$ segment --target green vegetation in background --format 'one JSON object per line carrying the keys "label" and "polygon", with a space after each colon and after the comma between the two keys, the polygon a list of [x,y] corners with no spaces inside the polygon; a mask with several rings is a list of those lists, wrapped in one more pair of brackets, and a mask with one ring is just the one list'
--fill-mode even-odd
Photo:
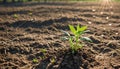
{"label": "green vegetation in background", "polygon": [[[47,2],[52,1],[98,1],[96,0],[6,0],[6,2],[10,2],[14,1],[17,2],[21,1],[22,2],[35,1],[47,1],[45,2],[49,1]],[[3,2],[5,0],[0,0],[0,2]]]}
{"label": "green vegetation in background", "polygon": [[[46,2],[55,2],[53,1],[57,2],[58,1],[58,2],[63,1],[69,2],[70,1],[74,2],[75,1],[75,2],[78,1],[90,1],[88,2],[93,1],[98,1],[100,0],[0,0],[0,2],[9,2],[7,3],[12,2],[24,2],[33,1]],[[118,2],[119,1],[120,3],[120,0],[111,0],[113,1],[117,1]]]}
{"label": "green vegetation in background", "polygon": [[113,0],[118,2],[119,1],[120,3],[120,0]]}

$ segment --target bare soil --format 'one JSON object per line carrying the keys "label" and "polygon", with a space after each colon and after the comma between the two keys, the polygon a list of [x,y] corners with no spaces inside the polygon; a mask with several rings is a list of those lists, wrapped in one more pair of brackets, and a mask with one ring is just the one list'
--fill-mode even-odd
{"label": "bare soil", "polygon": [[[99,3],[93,2],[82,2],[78,3],[28,3],[18,4],[0,5],[0,69],[120,69],[120,7],[120,3],[113,3],[112,7],[108,6],[103,6]],[[70,32],[68,25],[71,24],[75,26],[78,24],[88,26],[88,30],[90,30],[91,31],[83,35],[91,38],[93,42],[92,43],[88,42],[85,42],[85,44],[83,48],[78,50],[78,53],[72,54],[69,45],[70,47],[69,42],[65,41],[62,41],[61,38],[64,34],[60,31],[63,30]],[[45,49],[47,50],[45,53],[40,49]],[[39,61],[35,62],[34,63],[33,59],[37,59]]]}

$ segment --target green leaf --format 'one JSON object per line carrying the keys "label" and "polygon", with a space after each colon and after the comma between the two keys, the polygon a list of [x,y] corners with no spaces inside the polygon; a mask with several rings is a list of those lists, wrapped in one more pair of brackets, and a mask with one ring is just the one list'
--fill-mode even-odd
{"label": "green leaf", "polygon": [[78,47],[81,48],[84,46],[81,44],[79,44]]}
{"label": "green leaf", "polygon": [[78,23],[77,28],[77,30],[78,32],[80,27]]}
{"label": "green leaf", "polygon": [[73,37],[71,37],[69,38],[70,46],[72,49],[74,48]]}
{"label": "green leaf", "polygon": [[69,38],[65,37],[61,37],[61,40],[64,41],[69,40]]}
{"label": "green leaf", "polygon": [[80,39],[84,41],[87,41],[92,42],[92,40],[90,38],[86,37],[81,37]]}
{"label": "green leaf", "polygon": [[16,14],[13,15],[14,18],[18,18],[18,15]]}
{"label": "green leaf", "polygon": [[51,63],[55,63],[55,58],[51,58],[50,61]]}
{"label": "green leaf", "polygon": [[37,63],[38,61],[35,57],[33,60],[34,63]]}
{"label": "green leaf", "polygon": [[66,36],[70,36],[70,35],[67,31],[61,30],[65,35]]}
{"label": "green leaf", "polygon": [[46,53],[47,51],[47,50],[42,48],[42,49],[39,50],[43,53]]}
{"label": "green leaf", "polygon": [[90,30],[86,30],[83,32],[88,33],[90,32]]}
{"label": "green leaf", "polygon": [[78,31],[77,34],[80,35],[84,34],[86,32],[82,31]]}
{"label": "green leaf", "polygon": [[87,28],[87,26],[81,26],[83,27],[79,28],[79,31],[85,31]]}
{"label": "green leaf", "polygon": [[75,36],[76,32],[76,31],[74,27],[75,26],[69,25],[69,27],[71,31]]}

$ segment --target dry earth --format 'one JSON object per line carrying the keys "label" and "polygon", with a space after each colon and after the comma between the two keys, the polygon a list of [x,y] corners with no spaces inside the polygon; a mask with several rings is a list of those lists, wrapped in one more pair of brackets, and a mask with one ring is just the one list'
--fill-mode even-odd
{"label": "dry earth", "polygon": [[[120,7],[120,3],[113,3],[113,7],[107,6],[102,7],[99,3],[91,2],[81,2],[79,3],[30,3],[16,4],[4,5],[0,5],[0,69],[120,69]],[[74,54],[74,55],[70,53],[69,44],[67,41],[61,41],[61,38],[64,34],[60,31],[63,30],[70,32],[68,27],[69,23],[76,26],[77,24],[84,25],[88,26],[88,30],[91,30],[83,36],[87,36],[91,38],[93,42],[92,43],[86,42],[83,48],[79,50],[77,54]],[[43,51],[43,47],[46,50],[48,51]],[[33,59],[37,59],[34,62]]]}

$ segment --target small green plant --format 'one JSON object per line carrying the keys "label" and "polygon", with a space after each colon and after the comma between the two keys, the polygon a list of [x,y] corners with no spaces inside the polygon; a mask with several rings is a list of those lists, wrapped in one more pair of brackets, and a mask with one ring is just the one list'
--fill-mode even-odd
{"label": "small green plant", "polygon": [[39,59],[45,59],[45,56],[43,55],[39,57],[41,58]]}
{"label": "small green plant", "polygon": [[18,15],[16,14],[13,15],[14,18],[18,18]]}
{"label": "small green plant", "polygon": [[30,12],[27,14],[31,15],[34,13]]}
{"label": "small green plant", "polygon": [[50,61],[51,63],[55,63],[55,58],[51,58]]}
{"label": "small green plant", "polygon": [[78,23],[77,27],[72,26],[74,25],[69,25],[69,27],[73,35],[71,36],[68,32],[64,31],[61,31],[65,33],[65,35],[68,35],[62,38],[64,40],[68,40],[70,44],[70,48],[72,49],[72,53],[75,53],[78,49],[83,47],[82,39],[84,41],[88,41],[92,42],[92,40],[90,38],[86,37],[82,37],[82,33],[83,34],[86,32],[87,26],[79,26],[79,25]]}
{"label": "small green plant", "polygon": [[38,61],[38,59],[34,58],[33,61],[35,63],[39,62]]}
{"label": "small green plant", "polygon": [[43,53],[46,53],[47,51],[47,50],[43,48],[39,50]]}
{"label": "small green plant", "polygon": [[46,58],[47,49],[42,48],[41,50],[40,48],[40,50],[42,54],[40,57],[42,59]]}

